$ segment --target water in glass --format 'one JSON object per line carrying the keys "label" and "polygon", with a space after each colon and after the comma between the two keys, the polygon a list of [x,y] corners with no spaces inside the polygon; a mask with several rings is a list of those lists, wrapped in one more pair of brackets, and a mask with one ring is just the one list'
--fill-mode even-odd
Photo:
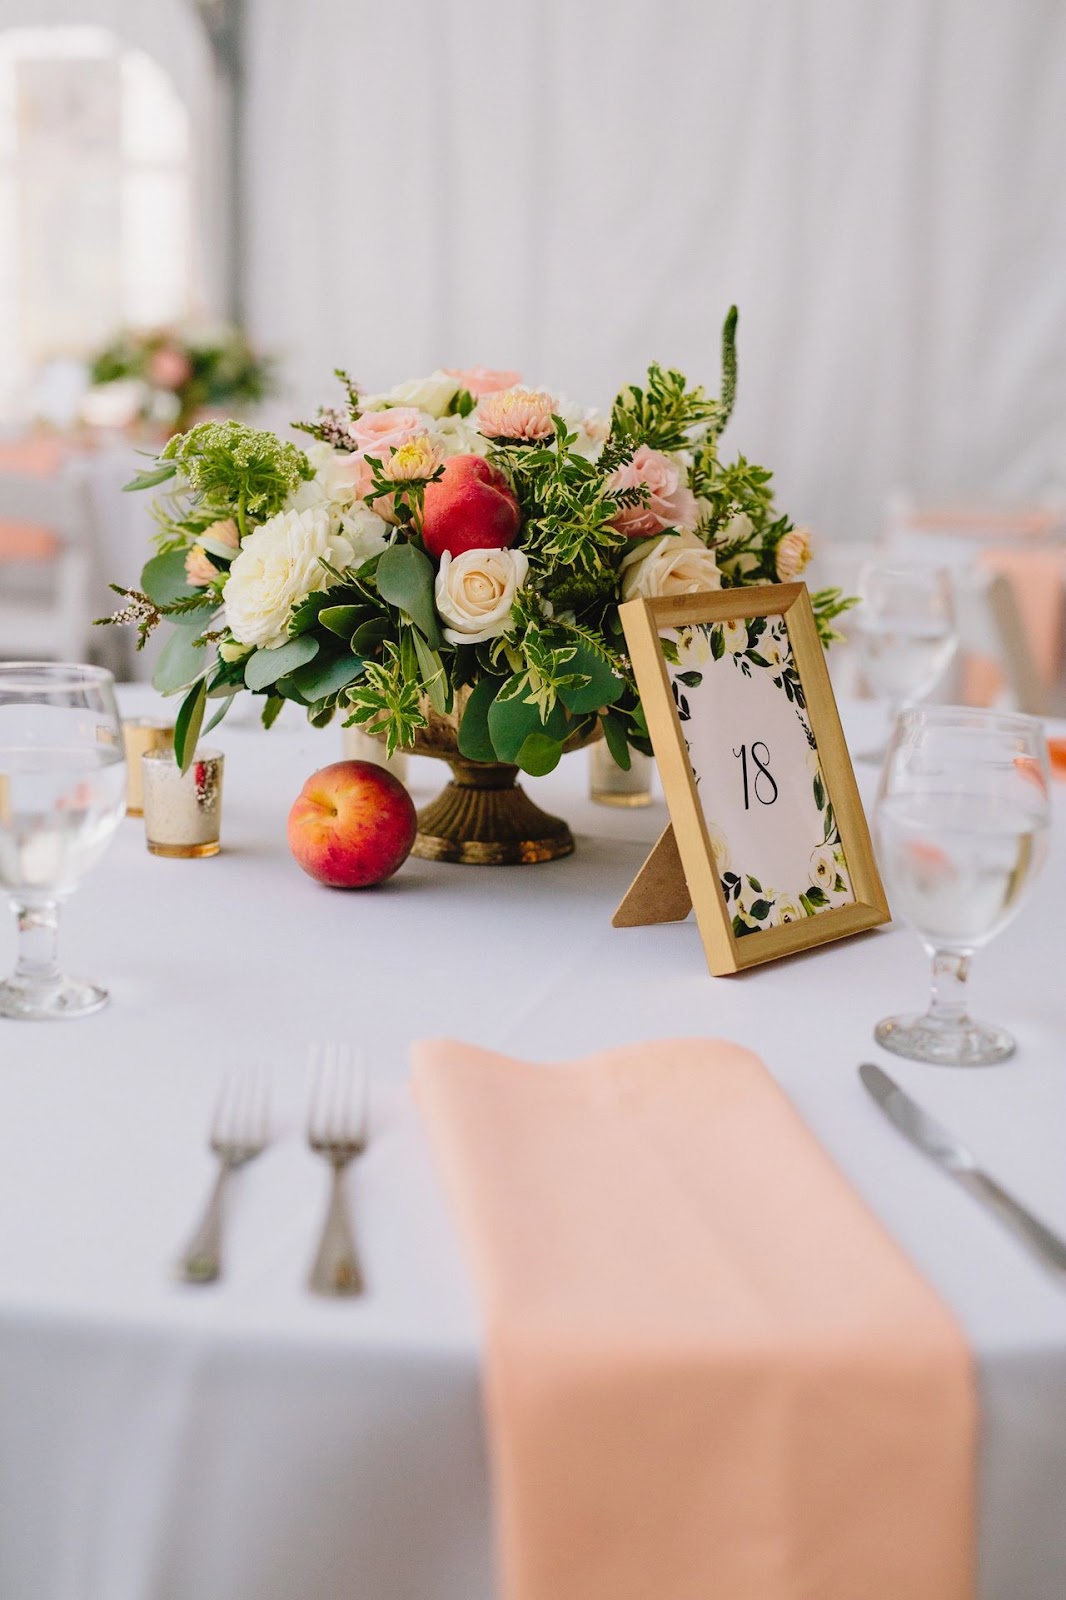
{"label": "water in glass", "polygon": [[125,765],[120,726],[110,674],[95,667],[14,663],[0,665],[0,886],[11,900],[18,924],[18,958],[15,973],[0,986],[0,1015],[34,1020],[73,1017],[99,1008],[108,997],[98,985],[63,977],[57,962],[59,906],[100,858],[125,812]]}

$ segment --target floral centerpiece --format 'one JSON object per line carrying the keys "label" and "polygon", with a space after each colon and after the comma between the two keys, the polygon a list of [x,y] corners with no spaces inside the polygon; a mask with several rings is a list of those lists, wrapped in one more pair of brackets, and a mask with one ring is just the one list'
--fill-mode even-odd
{"label": "floral centerpiece", "polygon": [[126,426],[139,422],[179,432],[188,428],[201,411],[238,408],[261,402],[272,389],[272,362],[256,353],[241,329],[224,324],[190,325],[123,331],[91,359],[89,369],[91,387],[82,405],[86,421],[100,420],[109,425]]}
{"label": "floral centerpiece", "polygon": [[[338,715],[382,738],[389,752],[410,746],[452,759],[462,795],[421,822],[423,852],[458,859],[542,859],[572,847],[565,826],[539,814],[485,816],[486,794],[509,789],[517,770],[549,773],[565,751],[602,734],[622,768],[651,745],[617,613],[621,600],[796,578],[809,560],[810,538],[774,508],[770,473],[740,457],[724,460],[719,441],[734,404],[736,309],[724,323],[722,394],[713,399],[678,372],[651,366],[644,384],[624,386],[605,416],[542,388],[526,387],[515,372],[443,370],[380,394],[365,394],[343,374],[345,403],[300,426],[313,440],[305,448],[235,423],[207,423],[169,442],[155,466],[129,487],[167,486],[157,506],[158,550],[113,620],[137,624],[140,645],[161,622],[172,630],[155,670],[158,689],[184,693],[175,736],[179,760],[190,762],[209,702],[219,701],[211,726],[243,691],[261,696],[267,727],[291,700],[319,727]],[[813,597],[824,640],[846,601],[830,590]],[[497,855],[477,848],[508,828],[515,850]]]}

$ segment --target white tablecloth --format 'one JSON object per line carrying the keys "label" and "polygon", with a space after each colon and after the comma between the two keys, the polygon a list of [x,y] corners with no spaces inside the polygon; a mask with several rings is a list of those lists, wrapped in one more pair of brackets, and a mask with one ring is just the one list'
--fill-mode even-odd
{"label": "white tablecloth", "polygon": [[[713,1034],[739,1039],[760,1052],[832,1155],[962,1319],[977,1354],[984,1420],[981,1467],[982,1600],[1063,1600],[1066,1576],[1066,1294],[1005,1233],[898,1138],[859,1089],[854,1066],[874,1054],[872,1022],[925,997],[925,957],[905,929],[884,931],[728,980],[709,978],[694,924],[614,931],[609,916],[666,816],[662,806],[622,814],[589,805],[583,756],[531,788],[575,826],[577,855],[539,868],[477,869],[411,861],[385,889],[347,894],[320,889],[293,865],[284,843],[284,817],[306,774],[339,755],[339,731],[313,732],[289,709],[271,734],[225,725],[209,738],[227,749],[223,855],[200,863],[149,858],[134,819],[65,912],[64,964],[111,985],[113,1006],[78,1025],[0,1025],[0,1597],[20,1600],[488,1600],[492,1594],[488,1481],[479,1411],[480,1333],[469,1283],[406,1083],[410,1040],[443,1033],[532,1058],[559,1059],[642,1038]],[[897,1061],[891,1068],[1035,1209],[1066,1230],[1062,840],[1029,907],[976,966],[976,1009],[1017,1031],[1019,1056],[1001,1068],[952,1073]],[[372,1292],[360,1303],[321,1303],[303,1284],[325,1198],[325,1170],[302,1146],[308,1040],[344,1036],[365,1042],[374,1075],[372,1147],[352,1174],[351,1195]],[[230,1063],[257,1058],[274,1066],[280,1138],[233,1186],[225,1282],[199,1291],[176,1284],[168,1271],[213,1175],[203,1139],[220,1077]],[[444,769],[418,761],[411,780],[419,803],[441,784]],[[0,931],[0,963],[11,961],[11,934]]]}

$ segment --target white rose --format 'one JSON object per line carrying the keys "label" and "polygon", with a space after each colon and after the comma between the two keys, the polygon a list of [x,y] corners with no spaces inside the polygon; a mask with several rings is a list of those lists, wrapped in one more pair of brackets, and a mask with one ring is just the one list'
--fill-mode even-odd
{"label": "white rose", "polygon": [[516,593],[525,581],[529,562],[522,551],[507,549],[475,549],[466,551],[454,558],[447,552],[442,556],[435,587],[436,608],[442,619],[452,625],[444,628],[444,637],[452,644],[473,644],[491,639],[506,631]]}
{"label": "white rose", "polygon": [[439,370],[429,376],[404,381],[386,392],[361,398],[361,410],[378,410],[396,406],[413,407],[436,419],[444,416],[459,390],[461,383],[455,378]]}
{"label": "white rose", "polygon": [[345,536],[335,532],[327,509],[320,506],[299,511],[289,510],[277,514],[247,536],[231,566],[224,592],[227,624],[238,643],[271,649],[285,642],[292,607],[310,593],[329,588],[333,580],[320,562],[322,557],[341,570],[353,563],[353,550]]}
{"label": "white rose", "polygon": [[[847,871],[844,865],[842,853],[830,845],[823,845],[812,853],[810,860],[811,881],[823,890],[832,904],[839,904],[850,898],[850,889]],[[839,879],[844,887],[838,891],[836,886]]]}
{"label": "white rose", "polygon": [[684,530],[662,536],[649,545],[643,544],[624,559],[621,568],[622,599],[651,598],[720,589],[721,580],[714,554],[693,531]]}
{"label": "white rose", "polygon": [[340,531],[351,547],[352,555],[352,565],[359,566],[384,550],[389,543],[391,531],[388,523],[365,505],[358,505],[341,519]]}
{"label": "white rose", "polygon": [[700,626],[679,630],[677,639],[678,649],[678,664],[681,668],[688,669],[702,667],[708,663],[711,657],[710,639],[707,632]]}
{"label": "white rose", "polygon": [[783,894],[776,899],[771,907],[769,922],[772,927],[804,920],[806,915],[797,898],[787,894]]}
{"label": "white rose", "polygon": [[747,624],[744,619],[730,619],[722,624],[724,646],[726,651],[731,654],[743,653],[748,647],[748,635]]}

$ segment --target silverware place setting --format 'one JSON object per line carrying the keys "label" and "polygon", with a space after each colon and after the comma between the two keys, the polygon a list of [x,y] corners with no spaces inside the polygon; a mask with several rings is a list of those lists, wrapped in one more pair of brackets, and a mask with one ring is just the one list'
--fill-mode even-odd
{"label": "silverware place setting", "polygon": [[903,1136],[983,1205],[1048,1267],[1058,1274],[1066,1274],[1066,1241],[1038,1218],[985,1171],[969,1148],[926,1111],[882,1069],[873,1063],[864,1063],[857,1068],[863,1086],[889,1120]]}

